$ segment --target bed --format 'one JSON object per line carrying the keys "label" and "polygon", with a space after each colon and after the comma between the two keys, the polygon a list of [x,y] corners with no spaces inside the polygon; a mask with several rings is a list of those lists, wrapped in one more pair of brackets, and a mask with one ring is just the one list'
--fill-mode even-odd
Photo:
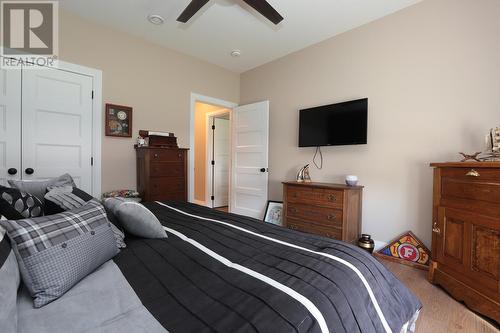
{"label": "bed", "polygon": [[171,202],[152,202],[144,204],[161,222],[168,234],[168,239],[145,239],[126,235],[127,246],[118,255],[81,281],[59,299],[39,309],[34,309],[30,295],[22,287],[18,296],[18,332],[207,332],[308,332],[312,333],[345,332],[413,332],[422,304],[391,272],[365,251],[343,242],[290,230],[238,215],[230,214],[187,203]]}

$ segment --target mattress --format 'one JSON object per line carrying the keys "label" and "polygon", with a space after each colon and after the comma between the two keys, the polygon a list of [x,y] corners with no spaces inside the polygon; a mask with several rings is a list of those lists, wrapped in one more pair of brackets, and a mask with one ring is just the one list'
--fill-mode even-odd
{"label": "mattress", "polygon": [[[332,332],[411,332],[421,307],[419,301],[391,272],[365,251],[344,242],[290,230],[242,216],[216,211],[192,204],[169,202],[144,203],[158,217],[168,234],[168,239],[147,239],[126,237],[127,247],[111,261],[89,276],[58,300],[41,309],[31,309],[26,302],[26,294],[20,297],[19,332],[97,332],[270,332],[274,333],[293,332],[327,333]],[[57,317],[65,317],[69,319],[55,322]],[[33,325],[40,319],[45,325]]]}

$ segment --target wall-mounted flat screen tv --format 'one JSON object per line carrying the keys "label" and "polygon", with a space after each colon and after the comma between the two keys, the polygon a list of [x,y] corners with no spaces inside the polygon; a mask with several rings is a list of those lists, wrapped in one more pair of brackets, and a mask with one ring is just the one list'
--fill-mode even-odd
{"label": "wall-mounted flat screen tv", "polygon": [[368,110],[368,98],[356,100],[300,110],[299,121],[299,147],[335,146],[342,145],[354,145],[367,144]]}

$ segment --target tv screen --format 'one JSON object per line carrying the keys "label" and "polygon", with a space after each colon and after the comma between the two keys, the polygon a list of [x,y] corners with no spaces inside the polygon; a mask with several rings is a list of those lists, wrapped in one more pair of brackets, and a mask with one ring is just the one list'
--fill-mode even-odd
{"label": "tv screen", "polygon": [[340,103],[316,107],[308,109],[300,110],[299,121],[299,147],[333,146],[340,145],[350,145],[367,144],[367,128],[368,98]]}

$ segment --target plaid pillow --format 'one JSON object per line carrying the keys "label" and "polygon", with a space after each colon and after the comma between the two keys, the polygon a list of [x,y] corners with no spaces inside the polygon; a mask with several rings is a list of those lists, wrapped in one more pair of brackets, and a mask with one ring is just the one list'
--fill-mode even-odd
{"label": "plaid pillow", "polygon": [[[56,186],[47,188],[48,191],[45,196],[45,215],[51,215],[60,213],[69,210],[81,207],[94,198],[89,194],[78,188],[70,186]],[[125,236],[123,232],[116,227],[107,213],[108,219],[112,222],[111,227],[119,249],[127,247],[124,241]]]}
{"label": "plaid pillow", "polygon": [[103,207],[97,200],[93,199],[83,206],[63,213],[31,219],[0,221],[0,225],[5,227],[18,261],[23,280],[34,299],[34,306],[38,308],[56,299],[62,295],[74,285],[102,264],[117,254],[118,250],[112,230]]}

